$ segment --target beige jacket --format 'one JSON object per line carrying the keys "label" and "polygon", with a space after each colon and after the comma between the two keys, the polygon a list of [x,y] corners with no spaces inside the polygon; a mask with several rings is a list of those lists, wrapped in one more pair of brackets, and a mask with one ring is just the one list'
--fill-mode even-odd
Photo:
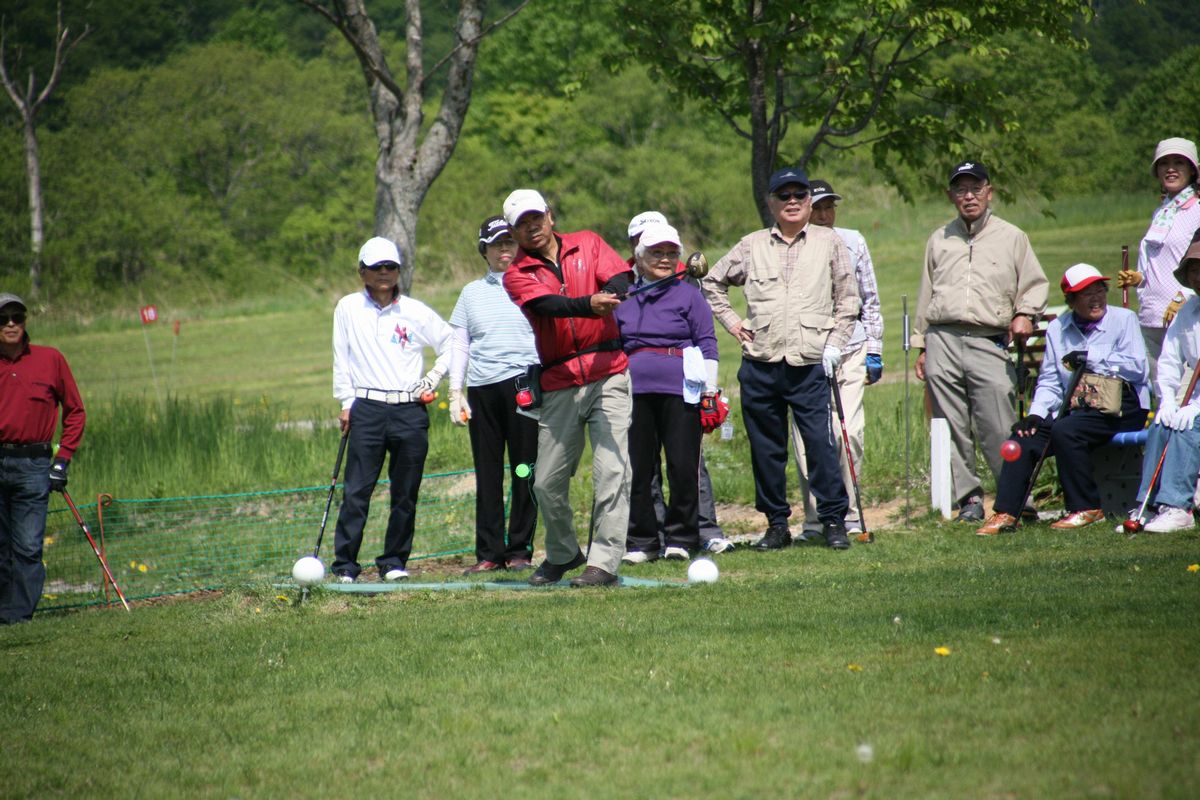
{"label": "beige jacket", "polygon": [[916,312],[910,341],[913,347],[923,348],[925,331],[931,326],[942,325],[969,329],[981,335],[997,335],[1006,333],[1014,316],[1024,314],[1035,320],[1045,311],[1049,284],[1024,232],[988,211],[970,230],[960,216],[934,232],[927,243]]}
{"label": "beige jacket", "polygon": [[[755,334],[754,342],[743,343],[743,357],[758,361],[803,365],[819,363],[825,344],[841,348],[849,341],[862,304],[848,249],[837,234],[830,229],[810,224],[789,244],[776,227],[757,231],[744,237],[710,271],[700,285],[716,317],[730,332],[740,323]],[[743,286],[748,313],[744,322],[729,303],[728,286]]]}

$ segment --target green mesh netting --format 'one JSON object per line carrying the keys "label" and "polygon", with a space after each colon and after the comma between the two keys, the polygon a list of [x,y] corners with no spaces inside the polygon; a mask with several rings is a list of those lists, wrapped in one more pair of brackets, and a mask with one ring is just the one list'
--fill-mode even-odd
{"label": "green mesh netting", "polygon": [[[191,591],[289,579],[294,560],[313,551],[328,492],[327,486],[213,496],[154,499],[120,499],[77,506],[98,544],[102,546],[115,579],[128,599],[147,598]],[[47,576],[40,610],[119,601],[105,582],[99,562],[64,502],[55,495],[48,515],[44,554]],[[472,470],[424,475],[417,512],[413,560],[474,551],[474,480]],[[389,480],[377,484],[359,560],[369,567],[381,549],[389,505]],[[339,485],[321,549],[321,560],[331,563],[335,522],[342,489]]]}

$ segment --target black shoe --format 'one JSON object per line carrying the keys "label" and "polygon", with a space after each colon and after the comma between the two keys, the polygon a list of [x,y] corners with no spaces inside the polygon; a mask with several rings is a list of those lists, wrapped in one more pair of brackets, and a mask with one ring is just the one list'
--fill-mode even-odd
{"label": "black shoe", "polygon": [[790,530],[786,523],[770,525],[762,538],[753,544],[752,548],[759,551],[764,551],[782,549],[788,547],[792,542]]}
{"label": "black shoe", "polygon": [[982,496],[972,496],[962,503],[957,517],[957,521],[971,524],[983,522],[985,516]]}
{"label": "black shoe", "polygon": [[823,536],[828,547],[835,550],[845,550],[850,548],[850,543],[845,526],[841,523],[827,523],[823,525]]}
{"label": "black shoe", "polygon": [[552,563],[547,559],[541,563],[528,580],[529,584],[536,586],[550,585],[558,583],[566,573],[586,563],[586,558],[581,550],[575,557],[566,564],[558,565]]}
{"label": "black shoe", "polygon": [[618,584],[618,576],[595,566],[588,566],[581,574],[570,581],[571,587],[586,587],[609,586]]}

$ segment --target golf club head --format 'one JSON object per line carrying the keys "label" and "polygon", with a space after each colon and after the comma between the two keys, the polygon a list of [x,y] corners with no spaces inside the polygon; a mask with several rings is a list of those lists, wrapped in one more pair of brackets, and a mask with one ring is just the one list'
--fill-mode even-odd
{"label": "golf club head", "polygon": [[709,265],[705,256],[702,252],[696,251],[689,255],[686,262],[686,270],[688,275],[696,279],[700,279],[707,275],[709,269]]}
{"label": "golf club head", "polygon": [[1133,518],[1125,520],[1122,524],[1122,527],[1126,533],[1135,534],[1139,532],[1143,529],[1144,525],[1143,521],[1139,518]]}

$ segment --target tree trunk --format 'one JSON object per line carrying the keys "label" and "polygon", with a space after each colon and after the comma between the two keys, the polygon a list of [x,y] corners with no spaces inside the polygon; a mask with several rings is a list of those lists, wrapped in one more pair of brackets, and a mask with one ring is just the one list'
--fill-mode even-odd
{"label": "tree trunk", "polygon": [[40,164],[36,129],[32,114],[24,114],[24,136],[26,167],[29,186],[29,200],[31,227],[31,235],[30,286],[29,293],[31,301],[36,301],[40,297],[42,282],[42,255],[44,244],[44,206],[40,176]]}

